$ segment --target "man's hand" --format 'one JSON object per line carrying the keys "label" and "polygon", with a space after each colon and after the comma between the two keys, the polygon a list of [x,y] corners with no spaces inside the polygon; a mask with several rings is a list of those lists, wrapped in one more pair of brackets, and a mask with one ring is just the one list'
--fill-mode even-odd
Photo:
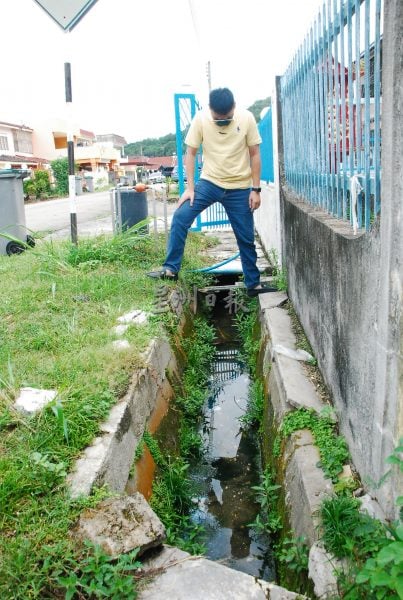
{"label": "man's hand", "polygon": [[190,206],[194,205],[193,204],[194,198],[194,190],[192,190],[188,188],[187,187],[181,196],[178,203],[177,208],[179,208],[185,201],[190,200]]}
{"label": "man's hand", "polygon": [[260,193],[258,192],[252,191],[250,192],[249,201],[249,206],[252,212],[260,207],[261,201]]}

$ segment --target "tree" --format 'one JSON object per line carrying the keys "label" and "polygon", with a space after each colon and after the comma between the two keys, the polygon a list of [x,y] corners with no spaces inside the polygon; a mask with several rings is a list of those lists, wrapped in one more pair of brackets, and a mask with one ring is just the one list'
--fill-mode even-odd
{"label": "tree", "polygon": [[248,109],[249,111],[253,113],[257,122],[258,122],[262,119],[260,119],[260,114],[263,108],[267,107],[271,107],[271,97],[267,97],[267,98],[255,101]]}
{"label": "tree", "polygon": [[25,196],[33,196],[37,199],[40,199],[44,197],[48,197],[51,191],[50,181],[48,172],[44,170],[35,170],[32,178],[27,181],[24,181],[23,186]]}
{"label": "tree", "polygon": [[66,195],[69,191],[69,183],[68,179],[69,175],[69,169],[68,158],[61,158],[53,161],[51,163],[52,170],[56,181],[56,192],[61,195]]}
{"label": "tree", "polygon": [[149,157],[160,156],[170,156],[174,153],[176,153],[176,135],[172,133],[158,138],[147,138],[137,142],[132,142],[124,147],[124,154],[131,156],[145,156]]}

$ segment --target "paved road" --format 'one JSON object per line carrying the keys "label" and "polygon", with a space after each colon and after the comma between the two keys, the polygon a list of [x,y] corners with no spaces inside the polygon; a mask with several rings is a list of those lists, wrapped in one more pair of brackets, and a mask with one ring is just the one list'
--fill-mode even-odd
{"label": "paved road", "polygon": [[[34,233],[44,233],[53,238],[70,238],[70,210],[68,197],[25,205],[26,227]],[[109,233],[113,231],[111,202],[110,197],[110,192],[87,193],[77,197],[77,212],[78,236],[86,237],[103,233]],[[163,201],[157,199],[153,204],[153,194],[148,192],[148,211],[150,216],[156,215],[156,225],[159,230],[164,230],[165,226],[164,216],[166,212],[168,223],[177,203],[168,202],[165,209]],[[153,222],[150,227],[154,227]]]}

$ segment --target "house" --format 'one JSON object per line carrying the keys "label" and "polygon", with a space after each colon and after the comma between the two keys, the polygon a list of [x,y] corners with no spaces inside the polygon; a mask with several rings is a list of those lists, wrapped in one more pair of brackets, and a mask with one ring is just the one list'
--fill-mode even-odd
{"label": "house", "polygon": [[125,138],[119,135],[113,133],[111,134],[96,134],[96,142],[103,144],[108,145],[118,150],[121,156],[123,153],[123,149],[127,142]]}
{"label": "house", "polygon": [[28,170],[43,169],[48,169],[50,166],[48,158],[40,158],[34,150],[33,137],[33,129],[25,125],[21,125],[0,121],[0,169],[24,169]]}
{"label": "house", "polygon": [[33,143],[37,151],[51,160],[68,157],[67,143],[69,130],[74,143],[74,160],[80,172],[89,172],[94,176],[96,184],[100,185],[115,180],[119,173],[120,151],[109,142],[98,141],[95,133],[80,128],[77,124],[69,125],[66,120],[53,118],[38,122],[34,125]]}
{"label": "house", "polygon": [[161,171],[164,175],[169,176],[176,164],[176,156],[149,157],[145,156],[130,156],[121,158],[121,166],[125,171],[126,175],[134,173],[137,175],[136,179],[143,176],[146,176],[150,173],[157,171]]}

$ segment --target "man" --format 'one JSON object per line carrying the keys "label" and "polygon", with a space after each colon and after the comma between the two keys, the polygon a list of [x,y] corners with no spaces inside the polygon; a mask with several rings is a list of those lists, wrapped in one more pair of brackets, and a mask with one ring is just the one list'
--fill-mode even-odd
{"label": "man", "polygon": [[[185,140],[187,147],[185,162],[187,177],[187,186],[180,199],[173,217],[166,258],[161,270],[148,273],[150,277],[176,281],[181,264],[188,231],[195,218],[205,209],[215,202],[219,202],[224,206],[235,235],[240,253],[243,273],[248,295],[252,297],[270,289],[260,286],[260,273],[256,265],[257,257],[254,239],[253,211],[260,207],[260,176],[261,166],[259,145],[262,141],[253,115],[249,111],[236,109],[234,97],[229,88],[219,88],[210,91],[208,111],[200,111],[193,120]],[[196,155],[201,144],[203,149],[203,167],[199,181],[195,184],[194,179]]]}

